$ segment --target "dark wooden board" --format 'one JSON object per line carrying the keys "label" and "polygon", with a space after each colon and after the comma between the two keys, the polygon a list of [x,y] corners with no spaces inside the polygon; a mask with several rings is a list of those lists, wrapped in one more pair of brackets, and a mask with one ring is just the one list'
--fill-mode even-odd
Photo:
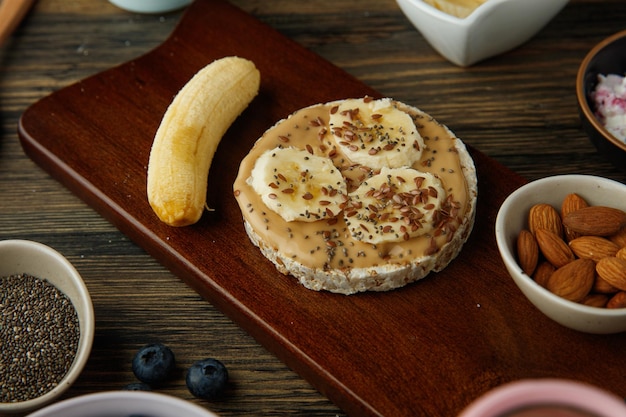
{"label": "dark wooden board", "polygon": [[[223,0],[196,0],[168,40],[145,55],[50,94],[27,109],[20,120],[19,133],[24,151],[38,164],[85,201],[211,303],[215,305],[351,416],[452,416],[484,392],[507,381],[535,377],[559,377],[586,381],[626,397],[626,334],[599,336],[571,331],[547,319],[528,302],[507,275],[496,248],[493,230],[497,210],[505,196],[526,181],[476,149],[470,149],[478,169],[479,198],[475,228],[462,253],[448,268],[413,285],[391,292],[346,296],[306,290],[292,278],[280,275],[248,240],[231,188],[241,159],[264,130],[296,109],[315,103],[379,93]],[[173,229],[159,222],[149,208],[145,194],[147,160],[153,137],[167,105],[182,85],[199,69],[216,58],[235,54],[255,61],[262,74],[261,93],[232,127],[220,145],[210,173],[208,204],[217,210],[206,213],[197,225]],[[454,131],[454,119],[445,121]]]}

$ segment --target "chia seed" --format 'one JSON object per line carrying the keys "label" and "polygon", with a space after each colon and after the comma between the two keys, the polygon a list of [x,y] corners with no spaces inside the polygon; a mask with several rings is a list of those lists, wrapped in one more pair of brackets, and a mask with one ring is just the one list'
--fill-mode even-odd
{"label": "chia seed", "polygon": [[53,389],[63,378],[71,367],[77,352],[80,333],[78,316],[74,306],[66,295],[46,280],[25,274],[17,274],[0,278],[0,402],[5,403],[20,402],[36,398]]}

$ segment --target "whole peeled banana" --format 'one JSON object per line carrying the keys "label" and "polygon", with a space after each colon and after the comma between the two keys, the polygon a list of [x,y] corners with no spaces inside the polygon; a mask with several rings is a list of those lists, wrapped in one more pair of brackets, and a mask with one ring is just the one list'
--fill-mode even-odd
{"label": "whole peeled banana", "polygon": [[197,72],[178,93],[166,111],[155,135],[150,154],[147,176],[147,197],[150,205],[161,221],[172,226],[184,226],[194,224],[200,219],[205,207],[209,169],[215,152],[222,137],[234,121],[243,111],[258,93],[260,82],[260,74],[252,61],[238,57],[225,57],[212,62]]}

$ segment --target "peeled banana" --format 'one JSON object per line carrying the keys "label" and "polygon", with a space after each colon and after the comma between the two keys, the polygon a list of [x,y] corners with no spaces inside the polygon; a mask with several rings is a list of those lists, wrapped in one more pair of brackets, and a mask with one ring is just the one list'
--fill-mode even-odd
{"label": "peeled banana", "polygon": [[225,57],[212,62],[197,72],[178,93],[166,111],[154,138],[149,159],[147,177],[147,193],[149,204],[160,220],[171,226],[184,226],[196,223],[200,218],[206,206],[208,175],[214,154],[222,137],[234,121],[245,109],[258,93],[260,82],[260,73],[252,61],[238,57]]}

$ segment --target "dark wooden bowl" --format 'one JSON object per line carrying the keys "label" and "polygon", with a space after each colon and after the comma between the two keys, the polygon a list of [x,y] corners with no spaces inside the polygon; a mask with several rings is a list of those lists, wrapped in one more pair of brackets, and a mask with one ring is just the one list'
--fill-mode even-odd
{"label": "dark wooden bowl", "polygon": [[601,154],[618,168],[626,171],[626,144],[606,130],[594,114],[595,107],[590,95],[596,87],[598,74],[615,74],[622,75],[626,74],[626,29],[609,37],[598,44],[589,52],[582,62],[578,72],[576,83],[576,91],[578,104],[582,125],[591,141]]}

